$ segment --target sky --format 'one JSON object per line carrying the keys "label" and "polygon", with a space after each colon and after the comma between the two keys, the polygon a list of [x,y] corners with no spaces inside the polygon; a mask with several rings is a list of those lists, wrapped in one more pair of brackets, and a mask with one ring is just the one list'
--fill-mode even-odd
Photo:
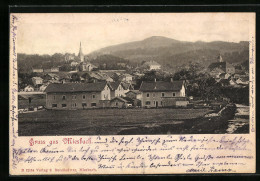
{"label": "sky", "polygon": [[83,53],[87,54],[91,52],[107,46],[134,41],[139,41],[152,36],[163,36],[178,40],[194,42],[197,41],[226,41],[230,42],[249,41],[249,20],[252,14],[248,13],[137,13],[72,13],[60,14],[42,13],[28,14],[15,14],[18,18],[17,32],[17,49],[18,53],[37,54],[72,53],[78,54],[80,41],[82,44]]}

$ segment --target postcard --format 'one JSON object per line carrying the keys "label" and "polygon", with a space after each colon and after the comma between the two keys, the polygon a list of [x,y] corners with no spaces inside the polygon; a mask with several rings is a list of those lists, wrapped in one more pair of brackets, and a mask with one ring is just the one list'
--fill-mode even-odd
{"label": "postcard", "polygon": [[255,106],[255,13],[223,13],[218,13],[10,13],[10,92],[9,145],[10,175],[72,175],[83,174],[90,175],[113,174],[183,174],[256,173]]}

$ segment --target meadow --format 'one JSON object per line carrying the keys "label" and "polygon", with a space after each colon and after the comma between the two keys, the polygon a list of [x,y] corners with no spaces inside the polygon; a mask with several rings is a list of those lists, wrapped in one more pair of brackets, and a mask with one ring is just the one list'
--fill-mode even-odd
{"label": "meadow", "polygon": [[168,108],[160,109],[144,109],[141,108],[137,109],[98,109],[76,110],[46,110],[28,113],[19,114],[18,119],[18,126],[19,136],[29,136],[52,135],[119,135],[160,134],[176,134],[185,133],[207,113],[211,111],[208,109],[172,109]]}

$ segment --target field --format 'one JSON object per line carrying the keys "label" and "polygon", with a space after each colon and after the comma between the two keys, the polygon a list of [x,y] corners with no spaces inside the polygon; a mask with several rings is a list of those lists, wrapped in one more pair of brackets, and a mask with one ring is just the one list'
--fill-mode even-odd
{"label": "field", "polygon": [[[46,102],[45,95],[27,95],[29,96],[23,95],[25,96],[19,96],[18,104],[18,108],[21,109],[23,109],[31,107],[45,106],[46,104]],[[31,99],[31,103],[29,104],[28,96],[29,97],[33,98]]]}
{"label": "field", "polygon": [[196,129],[192,129],[193,127],[197,125],[203,116],[211,110],[206,109],[92,109],[88,110],[60,110],[51,110],[20,114],[18,118],[19,126],[18,128],[19,132],[19,136],[29,136],[52,135],[114,135],[155,134],[175,134],[188,133],[192,130],[196,133]]}

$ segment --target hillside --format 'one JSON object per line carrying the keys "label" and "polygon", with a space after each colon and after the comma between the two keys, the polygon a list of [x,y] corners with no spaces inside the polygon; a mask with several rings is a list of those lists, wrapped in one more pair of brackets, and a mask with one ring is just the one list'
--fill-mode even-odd
{"label": "hillside", "polygon": [[247,58],[249,46],[248,42],[243,41],[238,43],[218,41],[210,42],[188,42],[180,41],[164,37],[158,36],[154,36],[143,40],[120,44],[107,47],[101,49],[93,52],[88,55],[93,58],[105,54],[109,54],[126,59],[130,61],[139,63],[145,60],[155,60],[163,65],[178,65],[187,63],[191,61],[196,61],[201,62],[206,61],[206,64],[216,61],[216,57],[220,52],[223,56],[223,58],[228,58],[224,60],[233,63],[238,63],[246,61],[245,57]]}

